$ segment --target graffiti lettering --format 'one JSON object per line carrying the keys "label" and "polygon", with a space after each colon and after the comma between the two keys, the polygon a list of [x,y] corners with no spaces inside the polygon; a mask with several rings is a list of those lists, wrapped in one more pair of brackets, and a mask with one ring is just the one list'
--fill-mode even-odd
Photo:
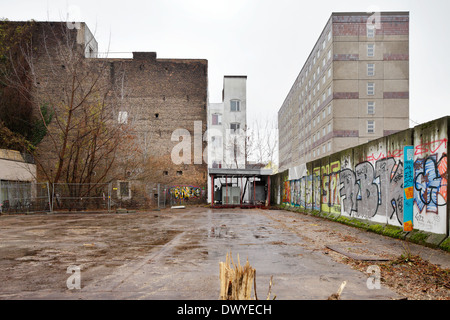
{"label": "graffiti lettering", "polygon": [[386,213],[391,220],[395,213],[400,224],[404,223],[403,222],[403,178],[404,174],[403,169],[403,163],[400,161],[397,165],[393,158],[376,161],[375,177],[379,178],[380,192],[379,202],[380,206],[383,202],[386,206]]}
{"label": "graffiti lettering", "polygon": [[313,196],[314,196],[313,205],[314,210],[320,210],[321,196],[320,169],[320,167],[314,169],[313,180],[313,191],[314,189]]}
{"label": "graffiti lettering", "polygon": [[[446,217],[448,174],[448,162],[447,155],[444,150],[447,146],[447,138],[415,146],[409,153],[409,160],[413,165],[405,166],[404,159],[400,158],[405,151],[399,149],[385,154],[371,155],[364,158],[374,160],[360,163],[353,167],[351,157],[343,155],[340,161],[325,164],[319,167],[313,168],[312,172],[297,180],[285,182],[283,197],[284,203],[309,210],[319,210],[326,212],[358,217],[403,226],[405,210],[405,199],[412,199],[409,205],[409,212],[413,211],[413,215],[409,215],[408,222],[414,223],[414,228],[441,233],[445,233],[445,229],[441,226]],[[437,152],[430,154],[431,150]],[[407,190],[403,187],[410,186]]]}
{"label": "graffiti lettering", "polygon": [[372,161],[376,161],[388,158],[399,158],[403,156],[403,150],[399,149],[398,150],[390,151],[389,150],[386,154],[382,153],[376,155],[373,153],[367,157],[367,161],[372,162]]}
{"label": "graffiti lettering", "polygon": [[173,186],[169,188],[169,192],[172,197],[176,199],[185,199],[183,200],[194,198],[200,198],[201,196],[201,189],[200,187],[188,186]]}
{"label": "graffiti lettering", "polygon": [[[439,162],[437,160],[437,154],[424,158],[420,158],[415,161],[414,167],[415,175],[414,184],[416,192],[414,194],[414,201],[421,213],[426,206],[426,212],[438,213],[438,206],[446,205],[447,195],[447,154],[443,155]],[[439,203],[438,195],[441,195],[444,201]]]}
{"label": "graffiti lettering", "polygon": [[447,144],[448,140],[446,139],[440,139],[442,140],[438,140],[431,142],[424,143],[416,146],[415,149],[415,155],[418,156],[428,153],[430,154],[434,154],[443,146],[446,150],[447,148]]}
{"label": "graffiti lettering", "polygon": [[340,174],[340,182],[342,186],[340,190],[341,202],[343,212],[345,212],[349,215],[357,211],[357,203],[356,203],[358,191],[357,188],[356,177],[354,173],[351,169],[343,169]]}

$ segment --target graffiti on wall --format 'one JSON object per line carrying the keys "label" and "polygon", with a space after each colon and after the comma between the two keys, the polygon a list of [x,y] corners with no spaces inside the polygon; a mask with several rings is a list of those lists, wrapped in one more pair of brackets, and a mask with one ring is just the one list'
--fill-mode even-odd
{"label": "graffiti on wall", "polygon": [[290,181],[284,181],[283,192],[283,203],[290,203]]}
{"label": "graffiti on wall", "polygon": [[313,177],[313,209],[319,211],[320,211],[321,207],[321,169],[322,168],[318,167],[316,168],[315,169],[314,167],[312,179]]}
{"label": "graffiti on wall", "polygon": [[436,154],[423,158],[417,158],[414,164],[414,187],[415,185],[414,201],[421,214],[424,210],[428,213],[433,213],[438,214],[438,206],[445,206],[447,203],[447,184],[448,180],[447,169],[447,155],[443,154],[439,161]]}
{"label": "graffiti on wall", "polygon": [[[286,181],[283,200],[285,204],[310,210],[319,210],[336,214],[342,214],[402,226],[404,222],[405,204],[405,199],[413,199],[407,204],[414,209],[414,228],[441,233],[446,231],[441,222],[446,220],[448,174],[447,139],[432,139],[431,142],[422,143],[415,146],[412,153],[414,153],[413,166],[406,168],[404,161],[404,151],[398,147],[385,151],[372,152],[368,155],[363,156],[363,162],[355,163],[352,155],[348,153],[342,155],[340,161],[325,163],[321,166],[313,168],[312,173],[307,174],[298,180]],[[410,177],[412,185],[407,191],[407,197],[405,198],[404,180],[405,176]]]}
{"label": "graffiti on wall", "polygon": [[169,194],[175,199],[187,200],[188,199],[196,199],[201,197],[201,189],[200,187],[190,186],[173,186],[169,188]]}
{"label": "graffiti on wall", "polygon": [[325,166],[322,166],[321,170],[322,182],[322,211],[326,212],[335,213],[341,213],[339,190],[340,192],[340,182],[339,177],[340,167],[340,163],[341,162],[337,161]]}
{"label": "graffiti on wall", "polygon": [[415,147],[414,167],[414,226],[422,230],[431,231],[438,233],[446,233],[446,228],[445,224],[447,211],[447,194],[448,176],[447,145],[448,139],[431,139],[430,142],[422,142]]}
{"label": "graffiti on wall", "polygon": [[[347,169],[342,170],[340,174],[340,181],[342,185],[340,192],[343,211],[349,215],[354,215],[368,219],[373,218],[376,214],[386,215],[391,220],[396,215],[399,224],[403,224],[403,163],[392,158],[383,158],[375,162],[375,168],[371,162],[364,162],[357,165],[354,170]],[[378,210],[381,208],[385,210]]]}

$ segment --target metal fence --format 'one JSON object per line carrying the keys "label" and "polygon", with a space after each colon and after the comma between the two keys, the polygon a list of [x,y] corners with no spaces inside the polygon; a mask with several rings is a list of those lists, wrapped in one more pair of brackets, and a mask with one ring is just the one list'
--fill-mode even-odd
{"label": "metal fence", "polygon": [[21,214],[51,212],[86,212],[99,211],[110,212],[120,208],[133,209],[164,209],[168,206],[174,206],[196,204],[205,201],[205,190],[201,188],[188,186],[169,186],[155,183],[131,184],[127,182],[103,183],[99,184],[89,183],[84,184],[72,183],[50,183],[46,182],[40,183],[26,182],[0,181],[0,214]]}
{"label": "metal fence", "polygon": [[39,213],[51,211],[50,188],[48,182],[40,183],[17,181],[0,181],[0,213],[5,214],[18,214]]}
{"label": "metal fence", "polygon": [[166,206],[168,198],[168,192],[169,188],[166,186],[159,184],[158,184],[157,188],[158,200],[157,198],[158,209],[162,209],[166,208]]}
{"label": "metal fence", "polygon": [[83,211],[98,210],[111,211],[111,183],[96,184],[90,183],[54,183],[52,188],[51,205],[51,211]]}

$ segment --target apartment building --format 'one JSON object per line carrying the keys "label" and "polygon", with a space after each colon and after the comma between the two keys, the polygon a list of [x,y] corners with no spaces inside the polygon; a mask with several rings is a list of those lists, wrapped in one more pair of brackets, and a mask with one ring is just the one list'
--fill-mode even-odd
{"label": "apartment building", "polygon": [[409,124],[409,12],[382,12],[380,13],[332,13],[309,56],[294,83],[278,113],[279,141],[279,158],[280,170],[285,170],[328,155],[408,128]]}

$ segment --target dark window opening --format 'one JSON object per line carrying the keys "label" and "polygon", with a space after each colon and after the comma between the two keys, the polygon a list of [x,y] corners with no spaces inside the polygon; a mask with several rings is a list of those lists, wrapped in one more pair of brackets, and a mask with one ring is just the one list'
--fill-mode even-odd
{"label": "dark window opening", "polygon": [[159,113],[155,113],[155,118],[159,118]]}
{"label": "dark window opening", "polygon": [[129,196],[129,182],[120,182],[120,194],[122,197],[126,197]]}
{"label": "dark window opening", "polygon": [[181,176],[183,173],[182,171],[177,171],[177,176]]}

